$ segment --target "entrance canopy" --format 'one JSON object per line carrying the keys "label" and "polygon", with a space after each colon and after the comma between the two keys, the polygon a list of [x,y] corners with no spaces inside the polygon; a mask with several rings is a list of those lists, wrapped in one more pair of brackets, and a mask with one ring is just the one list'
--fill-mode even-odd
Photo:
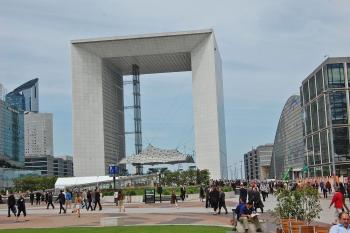
{"label": "entrance canopy", "polygon": [[161,149],[153,146],[150,144],[148,147],[139,154],[131,156],[128,157],[121,160],[119,164],[127,164],[125,163],[132,164],[154,165],[161,164],[168,164],[189,163],[194,163],[193,157],[189,155],[183,154],[177,150],[176,149],[172,150]]}

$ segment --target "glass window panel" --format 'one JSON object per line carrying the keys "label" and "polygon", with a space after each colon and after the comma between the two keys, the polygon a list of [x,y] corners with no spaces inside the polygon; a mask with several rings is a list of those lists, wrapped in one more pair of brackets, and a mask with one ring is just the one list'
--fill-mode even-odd
{"label": "glass window panel", "polygon": [[336,64],[328,64],[327,67],[327,71],[328,87],[331,88],[343,88],[345,87],[344,70],[343,65],[342,63],[338,63]]}
{"label": "glass window panel", "polygon": [[319,138],[319,134],[315,134],[314,136],[313,134],[313,140],[314,152],[314,156],[315,164],[319,164],[321,163],[320,148]]}
{"label": "glass window panel", "polygon": [[335,159],[339,161],[348,161],[350,160],[349,151],[349,138],[348,129],[347,127],[343,127],[341,128],[334,128],[333,131],[333,136],[334,140],[333,140],[335,156]]}
{"label": "glass window panel", "polygon": [[306,123],[306,130],[307,134],[311,133],[311,120],[310,118],[311,108],[309,104],[306,109],[306,117],[305,115]]}
{"label": "glass window panel", "polygon": [[309,171],[310,177],[315,177],[315,171],[313,167],[308,169],[310,170]]}
{"label": "glass window panel", "polygon": [[320,69],[316,74],[316,83],[317,91],[317,95],[320,95],[324,89],[323,86],[323,82],[322,69]]}
{"label": "glass window panel", "polygon": [[328,147],[327,132],[326,130],[325,130],[320,133],[320,139],[321,151],[322,163],[326,163],[330,162],[329,159]]}
{"label": "glass window panel", "polygon": [[335,92],[331,92],[329,95],[330,103],[331,107],[332,119],[332,124],[347,124],[348,121],[347,116],[347,104],[345,91],[339,91]]}
{"label": "glass window panel", "polygon": [[319,129],[322,129],[326,127],[326,114],[325,110],[324,95],[318,98],[318,107],[319,123]]}
{"label": "glass window panel", "polygon": [[300,87],[300,98],[301,106],[303,106],[303,94],[302,87]]}
{"label": "glass window panel", "polygon": [[309,86],[308,81],[306,81],[303,85],[303,90],[304,104],[307,104],[309,101],[309,90],[308,92]]}
{"label": "glass window panel", "polygon": [[314,132],[318,130],[318,124],[317,109],[317,103],[315,100],[311,105],[311,110],[312,126],[312,131]]}
{"label": "glass window panel", "polygon": [[313,165],[315,164],[314,161],[313,151],[312,138],[310,135],[307,139],[307,152],[309,165]]}
{"label": "glass window panel", "polygon": [[315,167],[316,178],[317,177],[321,177],[322,175],[322,171],[321,167]]}
{"label": "glass window panel", "polygon": [[312,79],[311,77],[309,81],[310,95],[310,100],[311,100],[316,97],[316,91],[315,80],[315,76],[312,76]]}
{"label": "glass window panel", "polygon": [[323,176],[331,176],[330,171],[329,165],[325,166],[322,167],[323,172]]}

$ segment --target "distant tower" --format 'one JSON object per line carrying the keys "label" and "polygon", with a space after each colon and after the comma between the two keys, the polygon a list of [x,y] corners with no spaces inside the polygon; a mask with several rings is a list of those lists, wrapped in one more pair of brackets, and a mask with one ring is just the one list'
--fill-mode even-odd
{"label": "distant tower", "polygon": [[36,78],[25,83],[15,89],[11,92],[6,95],[6,101],[8,105],[15,107],[18,109],[25,111],[34,112],[39,112],[39,82],[38,84],[39,79],[37,78]]}
{"label": "distant tower", "polygon": [[0,100],[4,100],[5,98],[6,90],[2,84],[0,82]]}

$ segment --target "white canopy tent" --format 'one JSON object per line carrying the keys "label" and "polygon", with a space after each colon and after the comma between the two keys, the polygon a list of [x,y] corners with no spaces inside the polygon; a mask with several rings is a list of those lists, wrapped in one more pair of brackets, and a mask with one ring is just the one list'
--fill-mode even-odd
{"label": "white canopy tent", "polygon": [[[98,186],[99,184],[108,182],[108,183],[113,181],[113,177],[105,176],[90,176],[86,177],[70,177],[58,178],[55,184],[55,189],[61,189],[61,190],[72,187],[78,187],[84,185],[84,186],[89,185],[91,185]],[[116,179],[118,179],[117,176]]]}

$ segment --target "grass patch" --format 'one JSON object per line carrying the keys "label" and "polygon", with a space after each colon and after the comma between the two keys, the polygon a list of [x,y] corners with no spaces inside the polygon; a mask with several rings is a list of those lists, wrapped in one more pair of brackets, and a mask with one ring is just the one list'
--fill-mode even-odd
{"label": "grass patch", "polygon": [[231,230],[230,228],[213,226],[187,226],[171,225],[165,226],[138,226],[116,227],[77,227],[57,228],[37,229],[39,228],[31,229],[30,228],[24,229],[12,229],[0,230],[1,233],[75,233],[79,232],[88,233],[159,233],[157,232],[166,233],[225,233]]}

